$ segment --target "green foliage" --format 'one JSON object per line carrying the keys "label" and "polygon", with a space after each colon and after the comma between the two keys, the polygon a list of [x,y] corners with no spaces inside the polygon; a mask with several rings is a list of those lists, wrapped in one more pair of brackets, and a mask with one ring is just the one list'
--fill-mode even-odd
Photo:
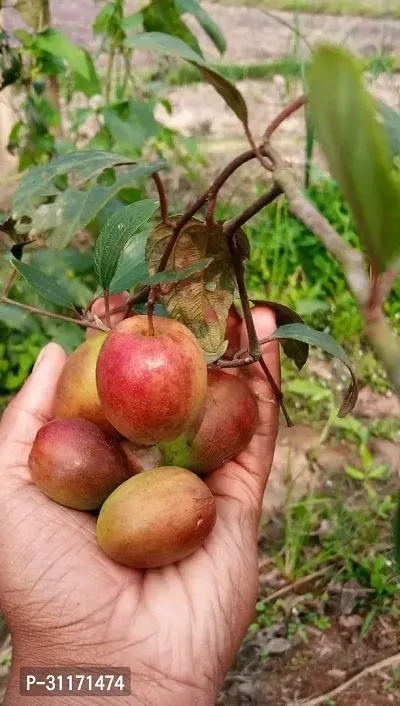
{"label": "green foliage", "polygon": [[94,259],[94,268],[100,284],[104,290],[108,290],[111,283],[116,272],[119,259],[128,241],[134,236],[136,232],[140,231],[153,215],[158,207],[158,202],[148,199],[147,200],[139,201],[118,211],[109,219],[101,232],[96,244]]}
{"label": "green foliage", "polygon": [[150,32],[143,34],[139,34],[128,37],[127,45],[144,50],[156,52],[165,55],[183,59],[194,65],[201,73],[205,81],[211,84],[220,95],[242,123],[247,127],[248,119],[247,106],[241,94],[238,89],[216,70],[186,44],[179,39],[160,32]]}
{"label": "green foliage", "polygon": [[327,45],[318,49],[315,53],[308,75],[311,115],[318,139],[327,157],[331,172],[338,182],[352,210],[360,237],[374,266],[382,270],[392,261],[400,249],[399,233],[400,223],[400,191],[398,182],[394,177],[387,143],[382,129],[377,121],[375,105],[371,96],[363,85],[361,68],[347,51]]}
{"label": "green foliage", "polygon": [[[74,152],[58,157],[45,166],[32,169],[23,178],[13,200],[12,212],[20,231],[24,232],[27,228],[25,224],[29,222],[28,229],[37,233],[46,234],[53,246],[60,248],[65,247],[76,233],[92,222],[108,203],[117,196],[122,189],[133,186],[137,181],[160,170],[165,165],[160,161],[138,164],[119,155],[98,150]],[[80,177],[71,188],[63,189],[57,188],[61,178],[72,172]],[[113,171],[120,166],[124,166],[123,170]],[[45,200],[53,199],[37,208]]]}
{"label": "green foliage", "polygon": [[357,400],[358,391],[357,384],[352,368],[351,361],[341,346],[329,335],[300,323],[294,323],[278,327],[274,333],[269,338],[269,340],[295,340],[317,346],[326,352],[340,360],[348,369],[351,375],[351,383],[340,408],[338,415],[340,417],[345,416],[348,412],[352,410]]}

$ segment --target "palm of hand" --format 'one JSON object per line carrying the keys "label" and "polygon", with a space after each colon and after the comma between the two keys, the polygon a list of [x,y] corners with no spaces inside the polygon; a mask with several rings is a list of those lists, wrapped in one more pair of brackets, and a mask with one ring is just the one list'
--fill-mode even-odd
{"label": "palm of hand", "polygon": [[[143,684],[155,679],[167,691],[181,686],[213,697],[238,648],[252,615],[258,585],[257,527],[263,490],[272,461],[277,425],[277,413],[269,388],[255,366],[249,369],[249,383],[258,395],[260,406],[260,426],[250,445],[239,457],[211,475],[207,482],[217,499],[217,524],[203,547],[186,559],[172,566],[148,571],[131,570],[117,565],[106,557],[96,544],[94,517],[58,506],[46,499],[31,482],[27,462],[32,442],[40,426],[49,418],[55,384],[65,361],[65,353],[52,343],[31,378],[6,412],[1,427],[0,555],[2,570],[0,574],[0,600],[17,642],[21,634],[33,653],[40,646],[41,660],[46,664],[47,654],[56,652],[59,664],[91,664],[129,666]],[[274,327],[273,317],[267,312],[259,311],[260,336],[267,336]],[[268,346],[268,364],[274,376],[278,377],[278,355],[276,345]]]}

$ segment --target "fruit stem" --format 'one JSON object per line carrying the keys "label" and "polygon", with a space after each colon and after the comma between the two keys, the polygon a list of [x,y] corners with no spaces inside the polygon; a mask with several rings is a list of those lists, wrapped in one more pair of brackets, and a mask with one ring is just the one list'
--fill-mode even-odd
{"label": "fruit stem", "polygon": [[106,322],[106,323],[109,329],[111,329],[112,328],[110,311],[110,294],[108,289],[104,291],[105,316]]}
{"label": "fruit stem", "polygon": [[156,296],[156,291],[155,287],[151,287],[147,301],[147,312],[149,332],[149,336],[155,336],[153,316]]}

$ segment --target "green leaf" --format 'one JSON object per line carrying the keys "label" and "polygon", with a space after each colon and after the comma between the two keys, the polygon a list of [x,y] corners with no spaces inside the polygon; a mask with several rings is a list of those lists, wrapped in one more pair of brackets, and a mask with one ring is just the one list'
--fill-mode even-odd
{"label": "green leaf", "polygon": [[71,308],[73,303],[71,294],[67,288],[60,285],[51,277],[43,272],[25,263],[14,259],[11,264],[32,287],[42,299],[46,300],[57,306],[67,308]]}
{"label": "green leaf", "polygon": [[[30,230],[41,234],[54,230],[49,240],[53,246],[59,248],[64,247],[78,231],[85,227],[96,217],[100,210],[124,188],[132,186],[136,180],[150,175],[163,168],[164,162],[159,162],[137,164],[123,156],[101,151],[83,151],[76,153],[71,153],[55,159],[45,166],[32,169],[22,180],[13,201],[13,214],[16,219],[31,218]],[[96,178],[107,169],[119,164],[128,164],[123,171],[117,172],[113,183],[106,185],[96,183],[82,190],[77,186],[60,192],[53,183],[56,178],[75,171],[81,178],[81,186],[87,186],[85,182]],[[50,196],[55,197],[52,203],[37,205]]]}
{"label": "green leaf", "polygon": [[192,14],[198,21],[203,30],[204,30],[220,53],[223,54],[226,49],[226,41],[219,27],[205,10],[201,6],[198,0],[175,0],[175,4],[179,12]]}
{"label": "green leaf", "polygon": [[378,108],[382,119],[382,123],[391,152],[393,158],[400,155],[400,113],[392,108],[388,105],[379,101]]}
{"label": "green leaf", "polygon": [[98,34],[105,33],[108,31],[114,17],[115,9],[115,2],[110,1],[103,7],[97,15],[94,22],[92,26],[94,34]]}
{"label": "green leaf", "polygon": [[128,46],[132,46],[138,49],[157,52],[165,55],[172,56],[186,60],[197,67],[206,81],[210,83],[221,96],[243,124],[247,126],[248,122],[248,116],[247,107],[243,97],[237,88],[214,69],[210,68],[208,64],[195,52],[186,44],[179,39],[166,34],[155,32],[151,32],[141,34],[131,35],[127,38],[126,42]]}
{"label": "green leaf", "polygon": [[363,480],[365,479],[365,475],[363,471],[355,467],[351,466],[345,466],[344,470],[345,470],[346,474],[353,479],[358,480]]}
{"label": "green leaf", "polygon": [[145,251],[147,239],[149,233],[149,229],[144,229],[134,234],[134,235],[128,242],[120,256],[115,274],[111,282],[109,290],[111,294],[117,294],[123,291],[128,290],[134,285],[141,282],[145,279],[148,274],[147,267],[145,260]]}
{"label": "green leaf", "polygon": [[285,339],[286,340],[291,339],[317,346],[332,356],[340,360],[349,370],[351,377],[351,382],[338,413],[338,417],[343,417],[351,411],[354,407],[358,397],[358,388],[356,379],[352,370],[351,362],[343,348],[329,335],[300,323],[280,326],[268,339],[268,341]]}
{"label": "green leaf", "polygon": [[146,285],[150,285],[175,282],[185,280],[194,274],[205,270],[210,265],[214,258],[204,258],[194,263],[187,268],[177,271],[164,271],[147,277],[141,281],[141,284]]}
{"label": "green leaf", "polygon": [[394,519],[394,544],[396,564],[397,568],[397,571],[400,575],[400,492],[397,499],[397,506]]}
{"label": "green leaf", "polygon": [[[154,314],[161,317],[170,318],[170,316],[168,312],[162,304],[156,303],[154,310]],[[135,312],[143,315],[147,313],[147,308],[145,302],[136,303],[133,307]]]}
{"label": "green leaf", "polygon": [[179,38],[202,57],[202,52],[195,36],[182,20],[175,4],[174,0],[153,0],[141,10],[142,16],[143,26],[146,32],[159,32]]}
{"label": "green leaf", "polygon": [[116,212],[107,222],[101,232],[96,244],[94,255],[94,268],[99,281],[104,290],[108,289],[115,274],[121,253],[129,239],[152,217],[158,206],[158,202],[150,199],[146,199],[132,204]]}
{"label": "green leaf", "polygon": [[160,132],[161,128],[160,124],[154,119],[153,110],[149,104],[138,101],[130,101],[127,105],[127,112],[123,118],[118,115],[117,111],[109,107],[103,109],[105,124],[115,142],[115,149],[129,155],[133,155],[142,150],[146,142]]}
{"label": "green leaf", "polygon": [[123,20],[121,25],[124,30],[137,29],[143,30],[143,17],[140,11],[127,16]]}
{"label": "green leaf", "polygon": [[308,75],[311,116],[316,131],[316,135],[325,153],[332,174],[338,182],[351,208],[361,240],[370,258],[379,270],[383,271],[400,250],[400,190],[391,170],[391,162],[388,145],[382,128],[377,119],[374,101],[364,86],[360,66],[354,57],[342,48],[322,45],[315,53]]}
{"label": "green leaf", "polygon": [[[251,299],[250,301],[257,306],[265,306],[274,311],[276,320],[277,327],[293,323],[304,323],[302,317],[292,309],[282,304],[270,301],[258,300]],[[301,370],[307,361],[309,352],[308,344],[301,341],[288,339],[282,341],[282,347],[287,357],[295,362],[297,368]]]}
{"label": "green leaf", "polygon": [[92,58],[88,51],[71,43],[63,33],[53,28],[48,28],[39,34],[37,40],[37,47],[67,62],[71,70],[75,77],[76,88],[84,93],[88,96],[92,96],[101,93],[101,86],[94,65]]}

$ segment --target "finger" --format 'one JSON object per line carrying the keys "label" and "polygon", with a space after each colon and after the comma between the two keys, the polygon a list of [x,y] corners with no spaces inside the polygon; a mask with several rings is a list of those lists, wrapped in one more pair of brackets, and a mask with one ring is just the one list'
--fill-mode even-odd
{"label": "finger", "polygon": [[[279,403],[273,390],[266,376],[259,363],[255,363],[242,369],[241,374],[248,382],[258,401],[259,419],[257,429],[252,441],[240,458],[241,463],[250,471],[252,480],[256,486],[259,494],[263,493],[269,474],[273,458],[279,419]],[[257,334],[259,340],[266,338],[276,330],[276,322],[274,313],[266,307],[255,307],[252,312]],[[280,388],[280,368],[279,345],[276,341],[262,345],[262,353],[263,359],[270,373],[278,388]],[[241,337],[241,347],[245,348],[248,344],[247,330],[243,322]]]}
{"label": "finger", "polygon": [[[208,481],[209,486],[214,494],[235,502],[230,503],[229,518],[236,522],[243,511],[252,518],[252,525],[256,526],[261,506],[263,494],[272,463],[278,427],[279,407],[274,394],[259,364],[259,362],[242,369],[241,375],[248,383],[258,400],[258,425],[254,436],[248,447],[231,462],[226,463],[223,467],[211,475]],[[276,328],[275,316],[268,308],[258,307],[252,310],[258,338],[263,339],[270,335]],[[279,345],[274,342],[262,346],[263,358],[277,384],[280,385]],[[244,348],[249,344],[244,321],[242,325],[240,346]]]}
{"label": "finger", "polygon": [[27,464],[31,446],[40,427],[51,419],[53,399],[58,379],[67,359],[67,355],[61,347],[54,343],[50,343],[41,350],[33,371],[21,390],[7,408],[3,416],[0,426],[0,441],[1,453],[0,476],[11,466],[17,469]]}
{"label": "finger", "polygon": [[232,359],[237,351],[240,349],[240,343],[242,324],[243,319],[238,312],[234,304],[232,304],[229,310],[227,320],[225,339],[228,340],[228,347],[225,353],[224,357],[228,359]]}
{"label": "finger", "polygon": [[[110,296],[109,305],[110,303],[110,311],[126,306],[129,302],[130,296],[127,291],[119,294]],[[92,315],[100,318],[105,323],[105,305],[104,298],[101,298],[95,301],[91,309]],[[123,320],[125,315],[125,311],[121,311],[111,315],[111,323],[114,327]],[[87,339],[97,335],[99,333],[94,329],[87,329]]]}

